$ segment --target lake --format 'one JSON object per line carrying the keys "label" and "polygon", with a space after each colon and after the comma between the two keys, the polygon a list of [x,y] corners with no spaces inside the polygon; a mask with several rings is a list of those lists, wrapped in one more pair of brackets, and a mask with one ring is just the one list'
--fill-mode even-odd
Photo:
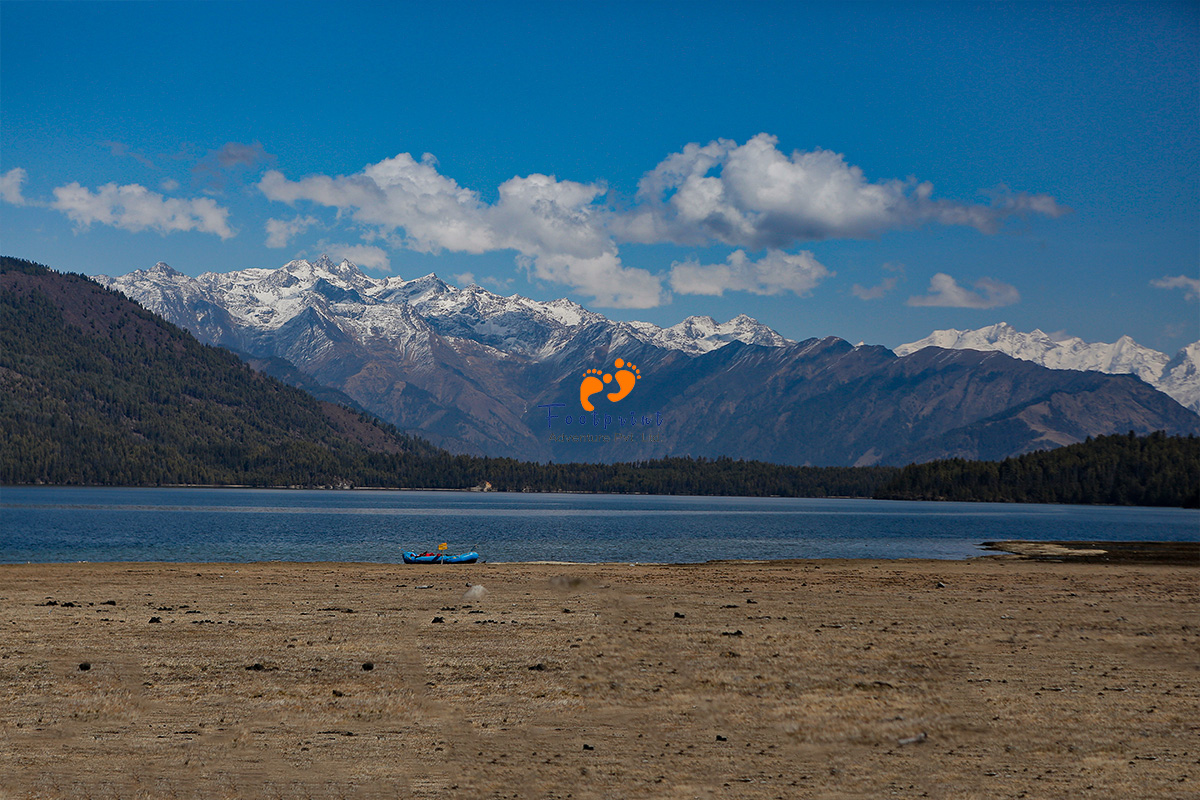
{"label": "lake", "polygon": [[1200,540],[1200,511],[1177,509],[1083,506],[820,499],[390,491],[2,487],[0,491],[0,563],[102,561],[235,562],[276,560],[398,562],[403,550],[426,551],[445,541],[451,553],[477,549],[485,561],[700,562],[715,559],[857,558],[910,558],[961,559],[983,554],[980,543],[991,540]]}

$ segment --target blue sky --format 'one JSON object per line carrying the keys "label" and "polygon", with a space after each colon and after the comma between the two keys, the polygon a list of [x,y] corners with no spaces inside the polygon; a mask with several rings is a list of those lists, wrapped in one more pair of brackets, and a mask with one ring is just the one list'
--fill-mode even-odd
{"label": "blue sky", "polygon": [[189,274],[281,265],[293,257],[348,256],[374,275],[427,275],[542,299],[566,296],[615,318],[670,324],[697,313],[724,320],[745,312],[794,339],[830,335],[893,346],[941,328],[976,328],[998,321],[1109,342],[1124,334],[1168,352],[1200,337],[1200,3],[265,3],[0,3],[0,9],[0,228],[3,252],[86,274],[121,274],[162,260]]}

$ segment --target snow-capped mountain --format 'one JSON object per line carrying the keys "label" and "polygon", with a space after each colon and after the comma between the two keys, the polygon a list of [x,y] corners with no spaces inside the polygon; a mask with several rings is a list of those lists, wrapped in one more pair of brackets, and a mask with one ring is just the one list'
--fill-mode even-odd
{"label": "snow-capped mountain", "polygon": [[1132,374],[1170,396],[1189,409],[1200,414],[1200,341],[1189,345],[1172,358],[1163,353],[1138,344],[1128,336],[1122,336],[1115,343],[1088,342],[1076,337],[1055,339],[1038,329],[1028,333],[1019,331],[1004,321],[978,330],[939,330],[920,340],[898,346],[893,350],[897,355],[904,356],[927,347],[1001,352],[1018,359],[1029,361],[1054,369],[1104,372],[1110,374]]}
{"label": "snow-capped mountain", "polygon": [[[998,353],[931,351],[900,358],[882,346],[853,346],[835,337],[793,342],[743,314],[725,323],[694,316],[670,327],[612,320],[567,300],[541,301],[492,293],[476,285],[457,288],[432,275],[410,280],[367,277],[350,261],[295,260],[277,269],[253,269],[188,277],[163,263],[116,278],[96,279],[210,343],[228,347],[295,384],[332,389],[392,424],[458,452],[543,461],[628,461],[674,455],[746,457],[791,464],[877,464],[952,456],[993,458],[1079,441],[1085,436],[1130,431],[1200,432],[1200,419],[1148,385],[1126,376],[1054,371]],[[609,377],[608,388],[591,392],[597,416],[580,414],[588,376],[598,385],[597,376]]]}
{"label": "snow-capped mountain", "polygon": [[[372,279],[347,260],[336,263],[323,254],[317,261],[295,260],[277,269],[249,269],[226,273],[205,273],[193,279],[160,262],[149,270],[139,270],[117,278],[98,276],[97,281],[130,297],[140,304],[191,330],[199,326],[203,338],[229,345],[230,334],[219,335],[219,328],[231,325],[258,331],[275,331],[307,312],[326,313],[366,336],[402,339],[424,330],[435,330],[444,337],[474,341],[503,352],[541,360],[550,358],[583,328],[596,325],[612,331],[618,340],[632,340],[693,354],[708,352],[734,341],[776,347],[793,343],[745,314],[721,324],[709,317],[690,317],[668,329],[646,322],[616,322],[565,299],[543,302],[515,295],[504,297],[472,284],[461,289],[446,283],[433,274],[410,280],[396,278]],[[208,308],[204,314],[195,315],[192,309],[211,305],[226,310],[228,321]]]}

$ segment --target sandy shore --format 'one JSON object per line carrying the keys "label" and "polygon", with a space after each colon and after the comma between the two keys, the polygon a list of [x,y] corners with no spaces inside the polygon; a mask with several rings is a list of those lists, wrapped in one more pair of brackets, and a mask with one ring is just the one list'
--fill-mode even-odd
{"label": "sandy shore", "polygon": [[[0,565],[0,797],[816,798],[1182,798],[1200,787],[1200,570],[1190,566],[1041,563],[999,556],[967,561],[826,561],[657,566],[539,564],[438,567],[345,564],[135,565]],[[486,598],[464,601],[468,582],[485,586]]]}

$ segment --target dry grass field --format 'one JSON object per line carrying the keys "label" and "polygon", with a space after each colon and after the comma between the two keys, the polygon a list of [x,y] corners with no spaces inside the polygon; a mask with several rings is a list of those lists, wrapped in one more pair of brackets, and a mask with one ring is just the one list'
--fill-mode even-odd
{"label": "dry grass field", "polygon": [[[819,561],[658,566],[521,564],[420,567],[360,564],[87,564],[0,566],[0,796],[94,798],[851,798],[1187,798],[1200,790],[1200,571],[1193,566],[1039,563],[1003,556],[964,561]],[[463,598],[469,584],[483,585],[486,596]]]}

